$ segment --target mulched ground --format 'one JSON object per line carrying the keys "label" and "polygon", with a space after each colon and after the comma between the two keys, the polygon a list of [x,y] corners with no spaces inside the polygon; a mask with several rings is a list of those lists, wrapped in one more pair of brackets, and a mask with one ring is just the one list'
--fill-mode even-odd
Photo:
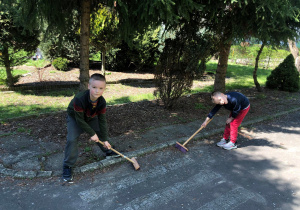
{"label": "mulched ground", "polygon": [[[131,140],[134,134],[165,125],[181,123],[186,123],[195,120],[204,120],[210,110],[214,106],[211,102],[209,93],[200,93],[189,96],[182,97],[177,105],[171,110],[165,110],[160,101],[144,101],[136,103],[130,103],[121,105],[109,106],[107,110],[107,118],[109,129],[109,136],[112,137],[123,135],[127,135]],[[0,124],[1,131],[6,132],[17,132],[18,128],[21,127],[31,131],[30,134],[35,140],[50,141],[60,143],[64,147],[66,139],[66,112],[47,115],[43,115],[42,117],[17,120]],[[300,92],[294,93],[290,93],[266,89],[263,90],[263,93],[258,93],[254,88],[241,90],[239,91],[249,97],[251,103],[251,107],[249,115],[253,119],[299,106],[300,102]],[[108,80],[114,81],[131,78],[140,80],[153,78],[153,74],[124,73],[112,72],[107,77]],[[69,80],[78,79],[78,69],[74,69],[66,76],[64,71],[61,75],[55,75],[61,80],[68,78]],[[32,74],[19,80],[24,83],[28,82],[37,82],[39,79],[38,74]],[[83,142],[80,146],[81,150],[86,149],[87,135],[82,135],[79,142]],[[123,152],[129,149],[125,148],[117,148]],[[127,86],[129,92],[132,86]],[[115,95],[120,93],[117,89]],[[29,135],[24,132],[23,135]],[[43,75],[47,78],[46,74]],[[93,74],[95,71],[91,71]],[[114,94],[112,91],[110,94]]]}

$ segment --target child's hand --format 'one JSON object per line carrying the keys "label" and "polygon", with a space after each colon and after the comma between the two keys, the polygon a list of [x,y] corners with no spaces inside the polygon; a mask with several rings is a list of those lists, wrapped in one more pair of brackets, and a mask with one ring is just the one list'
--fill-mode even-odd
{"label": "child's hand", "polygon": [[104,143],[104,147],[108,148],[106,149],[111,149],[111,146],[108,141],[105,141]]}
{"label": "child's hand", "polygon": [[231,117],[226,120],[226,124],[230,124],[233,120],[234,118]]}
{"label": "child's hand", "polygon": [[203,123],[202,123],[201,127],[205,128],[207,126],[208,122],[208,121],[211,119],[207,117]]}
{"label": "child's hand", "polygon": [[99,142],[99,139],[96,133],[95,135],[90,138],[90,140],[94,141],[95,142]]}

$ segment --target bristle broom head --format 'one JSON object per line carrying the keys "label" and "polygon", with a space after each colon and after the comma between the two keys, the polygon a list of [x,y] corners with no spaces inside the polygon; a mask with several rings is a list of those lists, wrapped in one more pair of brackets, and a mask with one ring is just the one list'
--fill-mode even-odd
{"label": "bristle broom head", "polygon": [[179,150],[184,153],[186,153],[188,150],[186,147],[177,142],[176,141],[175,147]]}
{"label": "bristle broom head", "polygon": [[134,168],[136,169],[134,170],[139,170],[140,168],[140,167],[137,161],[134,157],[131,158]]}

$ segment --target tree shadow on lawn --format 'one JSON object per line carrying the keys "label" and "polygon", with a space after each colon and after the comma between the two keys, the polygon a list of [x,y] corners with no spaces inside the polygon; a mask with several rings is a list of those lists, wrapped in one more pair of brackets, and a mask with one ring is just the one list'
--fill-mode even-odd
{"label": "tree shadow on lawn", "polygon": [[[154,87],[155,87],[154,83],[154,79],[144,79],[130,78],[126,78],[128,79],[123,79],[119,80],[114,83],[111,84],[115,84],[119,83],[127,85],[136,87],[137,86],[143,86],[143,84],[149,84],[149,83]],[[110,84],[109,81],[108,84]]]}

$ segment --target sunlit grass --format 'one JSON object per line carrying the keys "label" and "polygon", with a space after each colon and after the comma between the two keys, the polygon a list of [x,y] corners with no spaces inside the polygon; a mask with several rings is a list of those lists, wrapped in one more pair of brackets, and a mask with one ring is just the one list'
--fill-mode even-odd
{"label": "sunlit grass", "polygon": [[[52,112],[65,111],[70,102],[75,94],[74,90],[70,89],[63,90],[55,90],[44,92],[36,92],[30,91],[16,92],[0,93],[0,107],[1,111],[0,114],[0,118],[3,122],[7,119],[32,115]],[[106,99],[108,105],[122,104],[132,102],[136,102],[146,100],[152,100],[156,98],[150,93],[148,94],[140,94],[121,97],[108,96]]]}
{"label": "sunlit grass", "polygon": [[23,65],[30,66],[34,66],[40,68],[45,66],[49,64],[50,64],[50,62],[46,60],[42,59],[38,60],[35,60],[29,59],[27,63]]}
{"label": "sunlit grass", "polygon": [[151,93],[147,94],[143,94],[133,95],[122,97],[117,98],[112,96],[113,97],[107,97],[106,100],[108,105],[122,104],[132,102],[136,102],[146,100],[154,100],[155,98],[155,96]]}
{"label": "sunlit grass", "polygon": [[49,96],[33,95],[29,94],[27,95],[23,93],[14,92],[2,93],[0,91],[0,108],[1,110],[0,115],[0,119],[2,120],[36,114],[55,112],[63,110],[66,110],[66,108],[73,96],[62,96],[58,97],[54,96]]}
{"label": "sunlit grass", "polygon": [[[7,119],[24,116],[61,111],[65,111],[69,103],[76,93],[73,87],[68,89],[41,91],[26,91],[2,93],[0,92],[0,118],[3,122]],[[254,67],[243,66],[234,64],[229,64],[228,66],[226,82],[226,91],[230,90],[255,87],[252,76]],[[104,96],[108,105],[122,104],[132,102],[136,102],[146,100],[153,100],[157,98],[151,93],[137,94],[139,93],[118,97],[108,94]],[[257,73],[259,83],[264,87],[267,77],[271,72],[271,70],[259,69]],[[213,85],[208,85],[201,88],[196,88],[187,94],[192,94],[200,92],[212,92],[214,88]],[[215,73],[217,66],[217,62],[209,62],[207,65],[207,71]],[[120,92],[126,93],[127,85],[118,86]],[[114,86],[108,86],[108,92],[111,87],[111,90],[116,91]]]}
{"label": "sunlit grass", "polygon": [[[252,66],[244,66],[236,64],[228,64],[227,72],[226,77],[226,90],[230,90],[247,88],[251,88],[255,87],[253,76],[254,67]],[[257,79],[261,86],[265,86],[267,76],[271,74],[271,70],[269,69],[264,69],[258,68],[257,73]],[[212,62],[212,61],[207,64],[207,71],[215,73],[217,68],[217,62]],[[204,90],[210,89],[212,92],[213,88],[205,87]]]}
{"label": "sunlit grass", "polygon": [[[5,80],[7,77],[6,70],[4,68],[0,68],[0,85],[5,85]],[[29,71],[21,69],[14,69],[16,70],[12,70],[12,75],[15,76],[25,74],[29,72]]]}

